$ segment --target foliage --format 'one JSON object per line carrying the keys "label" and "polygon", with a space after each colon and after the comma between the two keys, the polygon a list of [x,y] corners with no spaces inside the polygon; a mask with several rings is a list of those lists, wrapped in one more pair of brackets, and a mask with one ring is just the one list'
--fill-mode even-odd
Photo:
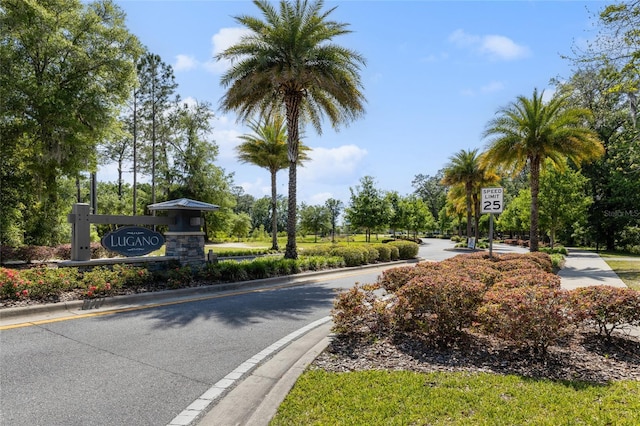
{"label": "foliage", "polygon": [[387,333],[390,326],[389,322],[390,318],[388,312],[388,303],[376,297],[374,291],[376,286],[360,286],[357,284],[349,290],[341,292],[334,301],[334,306],[332,310],[333,321],[334,321],[333,331],[339,333],[347,335],[366,336],[370,337]]}
{"label": "foliage", "polygon": [[610,339],[613,331],[628,325],[640,325],[640,292],[632,289],[606,286],[578,288],[571,291],[570,297],[575,309],[579,314],[581,319],[594,326],[599,333]]}
{"label": "foliage", "polygon": [[348,34],[347,25],[328,19],[335,7],[323,13],[323,1],[280,1],[278,10],[266,0],[255,0],[254,3],[262,13],[262,19],[249,16],[235,16],[236,22],[252,31],[237,43],[219,54],[216,59],[229,59],[233,65],[221,78],[221,83],[227,90],[221,101],[223,110],[237,112],[241,120],[256,115],[264,115],[273,111],[286,111],[289,170],[287,242],[285,257],[297,259],[296,236],[297,206],[297,164],[299,155],[300,123],[311,123],[321,134],[321,116],[325,114],[334,128],[358,118],[364,111],[364,98],[359,72],[365,62],[364,58],[352,50],[342,48],[333,42],[337,36]]}
{"label": "foliage", "polygon": [[[289,164],[286,127],[283,116],[279,114],[265,116],[261,121],[249,121],[248,125],[253,133],[240,136],[243,141],[236,149],[239,158],[241,162],[254,164],[269,171],[271,184],[271,218],[272,250],[278,250],[277,234],[278,230],[277,199],[277,190],[276,177],[279,170],[287,168]],[[299,142],[297,164],[310,160],[307,154],[310,148]]]}
{"label": "foliage", "polygon": [[424,333],[441,345],[451,344],[462,333],[463,329],[469,327],[472,323],[485,291],[485,286],[479,282],[450,271],[440,271],[436,274],[422,274],[412,279],[396,292],[397,302],[393,307],[393,317],[392,322],[398,331],[413,333]]}
{"label": "foliage", "polygon": [[568,300],[567,293],[562,290],[541,286],[521,286],[509,288],[497,287],[488,291],[485,295],[482,305],[478,311],[478,320],[482,329],[486,332],[516,344],[532,348],[535,353],[544,355],[549,346],[570,333],[570,326],[574,323]]}
{"label": "foliage", "polygon": [[331,228],[331,214],[327,207],[320,205],[312,205],[310,206],[302,203],[300,207],[300,222],[299,220],[300,228],[303,233],[310,233],[314,235],[314,242],[317,242],[317,238],[319,234],[322,235]]}
{"label": "foliage", "polygon": [[516,101],[498,110],[497,117],[489,121],[484,132],[484,137],[490,137],[487,149],[483,155],[483,162],[516,173],[522,172],[525,166],[529,167],[531,198],[530,248],[532,252],[538,251],[539,226],[539,214],[538,199],[540,180],[540,171],[545,159],[551,160],[554,165],[561,168],[565,158],[575,164],[596,159],[604,153],[603,146],[596,133],[583,125],[590,117],[590,111],[583,108],[574,108],[569,105],[565,96],[556,96],[546,103],[543,100],[544,92],[540,93],[535,89],[531,98],[519,96]]}
{"label": "foliage", "polygon": [[375,187],[376,182],[372,176],[364,176],[355,188],[350,188],[350,203],[346,210],[346,220],[353,229],[364,229],[367,237],[366,241],[370,242],[371,233],[387,224],[390,214],[390,206],[382,191]]}
{"label": "foliage", "polygon": [[[134,82],[134,58],[140,52],[139,41],[126,29],[124,12],[111,1],[98,1],[86,4],[77,0],[51,0],[46,2],[6,0],[2,2],[0,17],[1,36],[0,45],[0,93],[3,122],[0,128],[3,150],[0,225],[13,233],[19,228],[26,234],[27,239],[13,243],[51,245],[59,243],[64,236],[58,229],[63,206],[60,200],[60,177],[76,178],[84,171],[96,170],[96,143],[114,128],[116,110],[125,100]],[[19,210],[25,210],[28,216],[20,217]]]}
{"label": "foliage", "polygon": [[419,249],[419,245],[415,242],[399,240],[396,240],[388,243],[390,246],[397,247],[399,252],[399,259],[412,259],[416,257],[418,253]]}

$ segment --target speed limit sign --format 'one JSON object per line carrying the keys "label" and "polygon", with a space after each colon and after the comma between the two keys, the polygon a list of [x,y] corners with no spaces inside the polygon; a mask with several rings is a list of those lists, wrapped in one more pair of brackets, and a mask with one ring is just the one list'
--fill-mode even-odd
{"label": "speed limit sign", "polygon": [[481,213],[501,213],[504,207],[503,204],[503,188],[499,187],[493,188],[481,188]]}

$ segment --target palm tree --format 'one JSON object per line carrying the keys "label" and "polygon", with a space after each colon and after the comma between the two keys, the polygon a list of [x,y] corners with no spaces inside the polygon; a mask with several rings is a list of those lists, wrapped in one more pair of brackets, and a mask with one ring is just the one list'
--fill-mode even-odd
{"label": "palm tree", "polygon": [[463,149],[449,158],[449,163],[445,166],[444,173],[443,184],[448,186],[463,185],[465,190],[467,225],[467,238],[471,238],[472,212],[472,199],[474,184],[484,176],[484,170],[480,165],[480,157],[478,154],[478,149],[468,150]]}
{"label": "palm tree", "polygon": [[240,41],[219,54],[216,58],[231,60],[233,67],[221,77],[221,83],[227,90],[221,101],[222,110],[238,112],[240,120],[256,115],[263,115],[273,109],[284,112],[287,122],[289,174],[286,258],[297,259],[296,236],[297,209],[296,200],[296,167],[298,160],[300,126],[309,121],[321,135],[321,115],[326,115],[334,128],[348,123],[363,114],[365,100],[359,75],[360,67],[365,64],[364,58],[354,51],[335,45],[332,41],[335,37],[350,33],[346,24],[328,20],[335,7],[323,12],[323,1],[296,0],[292,1],[280,0],[279,11],[267,0],[254,0],[254,4],[261,10],[264,20],[248,16],[237,16],[236,21],[252,31]]}
{"label": "palm tree", "polygon": [[593,160],[604,154],[604,149],[596,133],[585,126],[590,115],[587,109],[570,107],[563,96],[554,97],[547,104],[543,100],[544,91],[540,93],[535,88],[531,99],[519,95],[516,101],[498,110],[497,117],[488,122],[483,137],[491,137],[482,160],[486,164],[504,167],[516,174],[528,166],[530,172],[531,206],[530,251],[538,251],[538,201],[540,170],[544,160],[549,158],[554,166],[561,169],[566,158],[577,165],[584,161]]}
{"label": "palm tree", "polygon": [[[276,176],[278,171],[287,168],[288,164],[287,143],[287,136],[284,118],[276,113],[273,117],[265,117],[263,121],[249,121],[249,127],[253,133],[240,136],[243,141],[236,149],[241,162],[253,164],[268,170],[271,176],[271,199],[272,221],[272,250],[278,250],[277,229],[277,193]],[[310,148],[300,143],[298,157],[298,164],[309,159],[306,153]]]}

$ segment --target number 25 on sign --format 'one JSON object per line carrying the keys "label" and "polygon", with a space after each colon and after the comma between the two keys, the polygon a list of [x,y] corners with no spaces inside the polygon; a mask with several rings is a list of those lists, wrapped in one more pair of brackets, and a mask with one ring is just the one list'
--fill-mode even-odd
{"label": "number 25 on sign", "polygon": [[494,188],[481,188],[481,213],[501,213],[503,210],[503,188],[498,187]]}

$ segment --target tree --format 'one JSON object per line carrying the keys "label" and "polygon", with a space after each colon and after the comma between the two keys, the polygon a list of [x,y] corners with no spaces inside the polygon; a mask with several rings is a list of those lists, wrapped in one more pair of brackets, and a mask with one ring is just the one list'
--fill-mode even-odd
{"label": "tree", "polygon": [[501,166],[515,173],[519,172],[528,164],[530,172],[531,206],[530,251],[538,251],[539,233],[539,222],[538,199],[541,165],[548,157],[556,167],[561,167],[565,158],[574,164],[596,159],[604,153],[603,147],[595,132],[584,126],[591,114],[588,110],[581,108],[573,108],[567,105],[566,97],[556,96],[547,103],[543,101],[544,92],[539,93],[535,88],[531,99],[520,95],[516,101],[498,110],[497,117],[489,121],[484,132],[484,137],[490,137],[483,159],[484,163],[491,166]]}
{"label": "tree", "polygon": [[337,223],[339,217],[343,208],[343,203],[339,200],[330,198],[325,201],[325,207],[329,210],[330,219],[332,234],[332,243],[335,243],[335,238]]}
{"label": "tree", "polygon": [[463,185],[465,190],[466,198],[467,238],[471,238],[472,230],[471,226],[472,212],[472,201],[474,184],[483,177],[484,171],[480,164],[480,157],[478,154],[478,149],[472,150],[462,150],[450,157],[449,163],[445,166],[444,173],[443,184],[451,186],[458,185]]}
{"label": "tree", "polygon": [[300,225],[303,230],[311,232],[314,234],[314,242],[317,242],[317,236],[330,228],[330,211],[324,206],[317,205],[315,206],[308,206],[302,203],[300,210]]}
{"label": "tree", "polygon": [[408,232],[413,232],[414,237],[415,239],[420,231],[430,231],[434,230],[436,226],[436,222],[434,217],[424,201],[414,194],[404,198],[402,202],[405,206],[405,209],[408,213],[407,227]]}
{"label": "tree", "polygon": [[[3,161],[2,216],[15,217],[13,210],[22,205],[36,219],[25,224],[23,230],[29,243],[40,244],[56,244],[64,237],[55,230],[61,210],[58,183],[62,176],[76,177],[82,171],[94,171],[97,163],[96,144],[114,124],[116,108],[125,101],[135,78],[133,60],[140,48],[138,40],[126,29],[124,12],[111,1],[105,0],[86,4],[78,0],[1,0],[0,5],[0,110],[2,118],[0,128],[3,156],[12,155]],[[14,183],[17,177],[30,189],[16,191],[5,185]],[[13,167],[14,171],[5,170],[5,165]],[[15,198],[3,195],[9,193],[19,196]]]}
{"label": "tree", "polygon": [[366,241],[370,243],[371,237],[371,232],[378,229],[387,224],[391,213],[389,204],[382,191],[376,188],[374,179],[370,176],[364,176],[360,181],[360,185],[350,189],[351,195],[350,204],[346,211],[347,218],[350,224],[354,228],[364,228],[366,235]]}
{"label": "tree", "polygon": [[334,128],[358,118],[364,111],[363,105],[365,101],[359,76],[360,66],[365,63],[364,58],[355,52],[332,43],[334,38],[349,33],[346,24],[328,20],[335,7],[323,12],[324,1],[280,1],[278,10],[267,0],[254,0],[254,4],[261,10],[264,20],[248,16],[239,16],[235,18],[237,22],[251,30],[250,34],[217,56],[218,59],[230,59],[234,66],[222,76],[221,83],[227,90],[221,102],[222,110],[239,112],[239,119],[264,115],[272,110],[283,111],[286,117],[289,172],[286,258],[297,259],[296,237],[297,207],[296,202],[297,178],[296,169],[298,158],[301,125],[309,121],[321,135],[321,115],[326,115]]}
{"label": "tree", "polygon": [[566,96],[571,105],[589,109],[593,115],[588,125],[596,131],[604,146],[604,155],[596,161],[583,167],[582,172],[589,180],[589,192],[593,202],[589,208],[588,227],[597,247],[603,241],[609,250],[614,250],[618,240],[627,225],[634,225],[634,217],[612,214],[611,212],[629,211],[640,204],[640,154],[638,138],[640,134],[635,128],[631,108],[632,103],[627,94],[617,90],[621,83],[621,76],[610,64],[600,68],[589,66],[578,70],[568,79],[562,82],[556,82],[560,93]]}
{"label": "tree", "polygon": [[237,237],[238,241],[242,238],[248,236],[251,229],[251,219],[248,215],[244,213],[239,213],[241,214],[234,215],[231,219],[232,224],[230,234]]}
{"label": "tree", "polygon": [[419,174],[415,176],[412,182],[412,186],[415,188],[414,193],[418,195],[426,204],[434,217],[438,217],[439,213],[445,205],[446,199],[447,187],[441,183],[444,177],[444,170],[439,170],[434,176]]}
{"label": "tree", "polygon": [[587,210],[592,201],[585,193],[587,179],[579,172],[563,166],[562,172],[556,169],[547,158],[540,176],[540,226],[548,232],[552,249],[556,241],[556,236],[560,230],[572,227],[577,222],[585,222]]}
{"label": "tree", "polygon": [[[145,130],[147,143],[144,160],[145,166],[151,176],[152,196],[152,203],[156,203],[157,172],[158,166],[158,145],[161,140],[163,145],[167,142],[159,137],[161,133],[159,128],[171,105],[170,98],[174,93],[177,86],[172,67],[162,61],[159,55],[148,52],[138,61],[137,68],[139,82],[140,108],[141,115],[146,122]],[[167,171],[169,167],[166,163],[168,159],[166,154],[160,158],[164,159],[161,170]],[[161,145],[161,152],[166,148]]]}
{"label": "tree", "polygon": [[[241,162],[254,164],[269,171],[271,179],[271,218],[272,250],[279,250],[277,236],[278,229],[277,200],[277,185],[276,180],[277,172],[288,167],[287,133],[283,117],[277,113],[271,116],[265,116],[261,121],[250,121],[248,125],[253,134],[247,134],[239,136],[244,142],[237,146],[236,151]],[[311,149],[299,142],[298,155],[298,165],[309,159],[307,152]]]}

